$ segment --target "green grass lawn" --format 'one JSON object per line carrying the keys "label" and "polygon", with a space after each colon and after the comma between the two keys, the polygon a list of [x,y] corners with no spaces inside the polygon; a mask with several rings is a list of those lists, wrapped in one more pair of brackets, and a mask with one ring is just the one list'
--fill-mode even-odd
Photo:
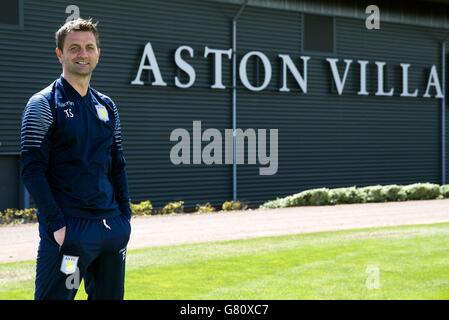
{"label": "green grass lawn", "polygon": [[[440,224],[387,228],[367,229],[274,237],[243,240],[160,247],[128,251],[125,299],[449,299],[449,223]],[[0,264],[0,299],[32,299],[34,287],[34,261],[16,263]],[[372,283],[371,268],[379,270],[379,288],[368,288],[367,284]],[[85,299],[86,295],[81,287],[76,299]]]}

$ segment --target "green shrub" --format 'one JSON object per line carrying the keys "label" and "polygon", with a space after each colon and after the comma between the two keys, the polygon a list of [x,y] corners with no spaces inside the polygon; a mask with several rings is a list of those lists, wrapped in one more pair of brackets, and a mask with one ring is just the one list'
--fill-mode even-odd
{"label": "green shrub", "polygon": [[214,207],[209,203],[208,203],[201,205],[202,204],[197,204],[196,207],[196,212],[201,213],[207,213],[214,212],[216,211]]}
{"label": "green shrub", "polygon": [[282,207],[292,207],[306,205],[305,200],[305,198],[303,192],[301,192],[290,196],[288,196],[280,200],[279,202]]}
{"label": "green shrub", "polygon": [[440,188],[440,192],[441,196],[445,198],[449,198],[449,185],[442,185]]}
{"label": "green shrub", "polygon": [[436,184],[426,183],[415,183],[417,184],[413,184],[405,186],[404,189],[405,192],[407,197],[407,200],[422,200],[435,199],[439,197],[440,195],[440,186]]}
{"label": "green shrub", "polygon": [[296,194],[278,200],[278,205],[281,207],[310,206],[315,206],[331,204],[331,199],[329,189],[325,188],[320,188],[318,189],[314,189],[306,190]]}
{"label": "green shrub", "polygon": [[387,200],[388,201],[403,201],[407,200],[407,195],[405,191],[403,186],[395,185],[385,185],[387,186],[383,186],[383,193],[384,193]]}
{"label": "green shrub", "polygon": [[358,189],[363,193],[365,194],[366,203],[367,202],[383,202],[387,201],[387,199],[384,188],[379,185],[375,185],[377,186],[371,186]]}
{"label": "green shrub", "polygon": [[340,188],[332,189],[330,190],[331,198],[331,203],[336,204],[343,204],[362,203],[366,202],[366,198],[365,193],[361,191],[355,187],[351,187],[347,188]]}
{"label": "green shrub", "polygon": [[138,204],[136,204],[130,203],[131,211],[132,211],[132,215],[138,216],[142,216],[149,215],[153,214],[153,209],[152,204],[151,202],[147,200],[148,201],[143,201]]}
{"label": "green shrub", "polygon": [[440,186],[436,184],[426,183],[417,183],[405,186],[395,185],[382,186],[378,185],[359,188],[354,187],[330,189],[324,188],[306,190],[296,194],[264,203],[259,207],[264,209],[273,208],[277,208],[301,206],[343,204],[373,202],[399,201],[412,200],[423,200],[432,199],[449,198],[449,185]]}
{"label": "green shrub", "polygon": [[0,210],[0,224],[17,224],[30,223],[34,223],[38,221],[36,211],[38,211],[34,208],[22,209],[23,210],[9,208],[1,212]]}
{"label": "green shrub", "polygon": [[320,188],[318,189],[313,189],[302,192],[303,193],[304,201],[307,205],[314,206],[333,204],[331,194],[329,189],[325,188]]}
{"label": "green shrub", "polygon": [[159,213],[164,215],[165,214],[183,213],[184,209],[183,205],[184,203],[184,201],[178,201],[174,202],[171,202],[165,205],[161,211]]}
{"label": "green shrub", "polygon": [[222,206],[222,210],[226,211],[239,210],[244,210],[248,207],[239,201],[225,201]]}
{"label": "green shrub", "polygon": [[285,203],[285,199],[287,198],[278,198],[275,200],[268,201],[259,206],[260,209],[273,209],[286,207]]}

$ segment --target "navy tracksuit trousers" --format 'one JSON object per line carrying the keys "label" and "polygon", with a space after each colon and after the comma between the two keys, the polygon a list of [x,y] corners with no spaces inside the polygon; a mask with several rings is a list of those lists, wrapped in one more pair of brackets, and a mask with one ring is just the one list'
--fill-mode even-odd
{"label": "navy tracksuit trousers", "polygon": [[[53,235],[43,224],[39,223],[39,230],[40,240],[37,259],[35,289],[35,299],[39,300],[46,299],[58,299],[71,300],[75,297],[80,281],[84,278],[84,284],[89,300],[96,299],[123,299],[124,293],[125,264],[126,260],[126,249],[130,236],[131,226],[127,216],[120,215],[111,218],[103,219],[87,219],[70,217],[66,218],[66,234],[64,242],[61,248],[56,242]],[[71,260],[68,270],[62,267],[63,260]],[[66,271],[75,268],[76,272],[70,271],[68,275]],[[65,274],[61,269],[65,270]]]}

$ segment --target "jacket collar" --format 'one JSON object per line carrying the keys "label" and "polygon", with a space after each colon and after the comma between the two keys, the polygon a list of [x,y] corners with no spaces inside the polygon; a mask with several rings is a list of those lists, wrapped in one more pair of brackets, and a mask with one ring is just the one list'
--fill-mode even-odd
{"label": "jacket collar", "polygon": [[91,94],[91,90],[90,85],[87,91],[87,93],[84,97],[80,95],[76,89],[61,75],[59,79],[63,87],[67,94],[69,94],[71,97],[81,101],[85,101],[86,100],[90,97]]}

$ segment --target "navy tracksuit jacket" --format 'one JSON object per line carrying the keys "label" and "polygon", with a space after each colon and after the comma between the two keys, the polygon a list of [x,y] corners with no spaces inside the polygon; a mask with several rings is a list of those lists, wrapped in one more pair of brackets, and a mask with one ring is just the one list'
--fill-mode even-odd
{"label": "navy tracksuit jacket", "polygon": [[[124,292],[124,280],[126,249],[131,230],[128,188],[122,144],[119,115],[116,106],[110,98],[89,87],[87,95],[83,97],[62,76],[49,86],[31,97],[22,115],[21,144],[21,161],[23,182],[35,201],[38,211],[40,241],[37,261],[35,299],[73,299],[77,291],[77,283],[84,278],[86,290],[90,299],[122,299]],[[66,226],[66,236],[63,244],[60,248],[53,236],[53,232]]]}

